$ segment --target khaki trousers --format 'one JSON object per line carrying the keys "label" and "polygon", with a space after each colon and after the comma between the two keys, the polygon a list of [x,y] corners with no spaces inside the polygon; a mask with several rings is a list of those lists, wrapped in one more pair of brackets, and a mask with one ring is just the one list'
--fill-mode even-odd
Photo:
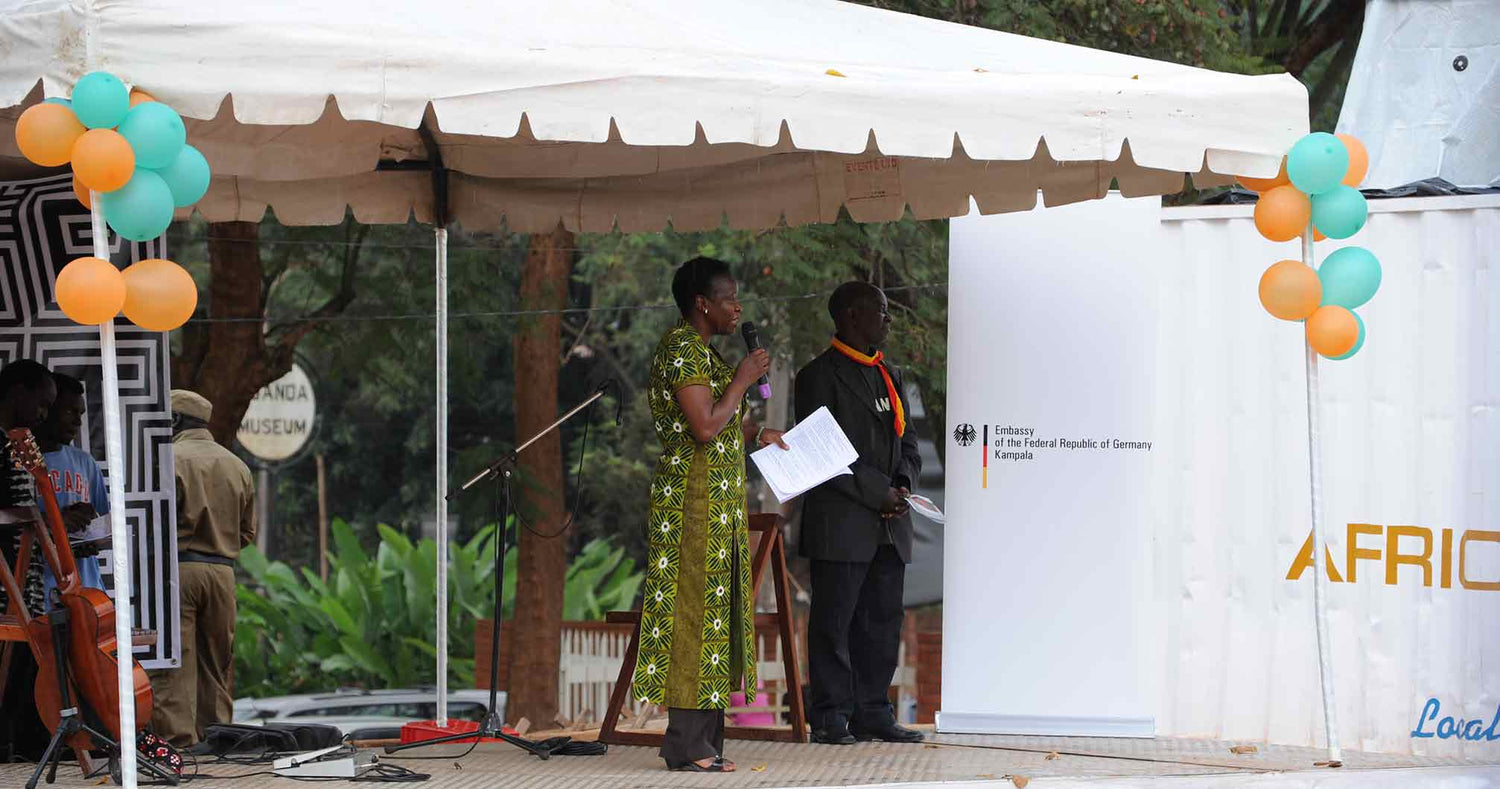
{"label": "khaki trousers", "polygon": [[203,740],[207,725],[232,722],[233,712],[232,646],[236,615],[235,576],[231,566],[200,562],[182,562],[179,567],[182,659],[180,668],[151,671],[154,699],[153,730],[175,747],[189,747]]}

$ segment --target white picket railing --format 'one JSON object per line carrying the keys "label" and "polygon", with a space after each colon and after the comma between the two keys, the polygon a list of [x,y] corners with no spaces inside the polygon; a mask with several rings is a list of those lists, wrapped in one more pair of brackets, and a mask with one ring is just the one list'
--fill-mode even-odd
{"label": "white picket railing", "polygon": [[[587,721],[596,724],[601,721],[606,711],[627,649],[631,631],[628,626],[609,626],[602,623],[571,623],[565,623],[562,635],[559,692],[559,715],[579,726]],[[779,694],[786,686],[778,633],[771,631],[757,634],[757,650],[762,659],[757,662],[757,674],[764,685],[775,690],[778,697],[772,699],[773,706],[780,703]],[[914,709],[916,693],[915,666],[909,665],[907,651],[903,642],[899,655],[898,669],[892,684],[900,687],[900,703],[897,714],[904,720],[911,720],[906,708]],[[631,698],[624,714],[627,719],[641,713],[641,705]],[[801,669],[805,676],[805,663]]]}

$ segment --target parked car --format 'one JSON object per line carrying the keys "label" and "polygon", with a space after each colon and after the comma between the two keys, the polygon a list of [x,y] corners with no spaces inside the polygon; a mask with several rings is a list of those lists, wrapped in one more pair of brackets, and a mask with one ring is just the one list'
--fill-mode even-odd
{"label": "parked car", "polygon": [[[403,723],[436,719],[436,688],[381,690],[343,689],[327,693],[236,699],[234,709],[234,723],[257,725],[272,721],[279,723],[317,723],[334,726],[346,734],[365,729],[398,729]],[[449,719],[482,722],[488,714],[489,691],[475,689],[449,690]],[[497,698],[500,715],[504,714],[506,694],[502,691]]]}

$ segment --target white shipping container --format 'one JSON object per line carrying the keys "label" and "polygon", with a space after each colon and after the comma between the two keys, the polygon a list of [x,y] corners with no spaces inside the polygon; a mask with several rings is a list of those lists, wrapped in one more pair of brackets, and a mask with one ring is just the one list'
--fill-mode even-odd
{"label": "white shipping container", "polygon": [[[1134,734],[1255,740],[1302,746],[1324,746],[1310,569],[1299,566],[1311,534],[1304,327],[1268,316],[1257,297],[1260,274],[1277,260],[1300,258],[1300,244],[1266,242],[1253,227],[1253,206],[1207,206],[1140,211],[1114,198],[1077,210],[1073,223],[1032,213],[954,219],[950,274],[949,420],[997,432],[1012,424],[1059,432],[1089,426],[1089,437],[1150,424],[1148,469],[1135,470],[1140,455],[1057,453],[1014,464],[955,436],[948,455],[943,692],[944,730]],[[1366,247],[1383,262],[1383,286],[1358,312],[1368,329],[1365,347],[1349,361],[1320,361],[1324,519],[1334,580],[1327,585],[1333,674],[1341,745],[1349,750],[1490,758],[1500,755],[1500,251],[1500,195],[1372,200],[1368,225],[1351,240],[1316,243],[1317,259],[1348,243]],[[1142,318],[1156,328],[1154,349],[1121,348],[1118,331],[1136,332]],[[1138,473],[1147,489],[1143,501],[1109,487]]]}
{"label": "white shipping container", "polygon": [[[1341,744],[1352,749],[1400,753],[1488,756],[1500,754],[1500,726],[1493,741],[1412,736],[1416,730],[1436,735],[1444,717],[1483,722],[1467,733],[1486,732],[1500,707],[1500,526],[1500,209],[1500,195],[1373,200],[1368,225],[1351,239],[1316,243],[1318,259],[1345,245],[1365,246],[1382,261],[1383,283],[1373,300],[1357,310],[1367,326],[1366,346],[1349,361],[1321,361],[1323,479],[1331,562],[1344,580],[1328,584],[1335,691]],[[1250,206],[1164,208],[1157,418],[1163,448],[1154,479],[1155,600],[1161,619],[1158,734],[1260,739],[1298,745],[1323,744],[1309,569],[1295,582],[1286,578],[1310,531],[1302,325],[1271,319],[1257,302],[1258,277],[1276,259],[1299,257],[1298,244],[1273,244],[1257,235]],[[1400,554],[1430,554],[1431,578],[1421,564],[1395,562],[1391,546]]]}

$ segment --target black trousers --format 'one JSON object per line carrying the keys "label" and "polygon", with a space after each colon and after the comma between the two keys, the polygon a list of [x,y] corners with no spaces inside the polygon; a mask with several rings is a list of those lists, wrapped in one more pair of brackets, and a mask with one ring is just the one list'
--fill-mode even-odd
{"label": "black trousers", "polygon": [[850,723],[862,727],[878,727],[895,723],[894,711],[887,694],[897,666],[904,611],[903,600],[905,565],[892,545],[881,545],[870,562],[811,561],[812,600],[808,632],[808,655],[810,678],[809,720],[814,729],[839,728]]}
{"label": "black trousers", "polygon": [[668,727],[659,754],[666,762],[669,767],[677,767],[687,763],[722,755],[723,747],[725,712],[717,709],[704,710],[668,707]]}
{"label": "black trousers", "polygon": [[[0,704],[0,761],[39,761],[52,735],[41,720],[34,699],[38,669],[28,644],[14,642],[7,645],[11,651],[10,672]],[[71,750],[65,752],[70,758]]]}

